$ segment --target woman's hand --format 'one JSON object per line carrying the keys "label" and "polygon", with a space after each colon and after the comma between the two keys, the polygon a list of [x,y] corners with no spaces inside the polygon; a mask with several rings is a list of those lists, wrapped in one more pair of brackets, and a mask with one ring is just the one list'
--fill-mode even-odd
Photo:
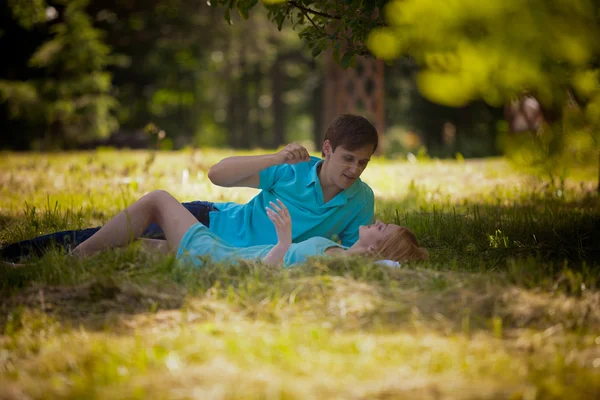
{"label": "woman's hand", "polygon": [[292,224],[288,209],[281,200],[277,199],[277,205],[273,202],[269,203],[271,208],[267,207],[266,210],[268,216],[275,226],[278,240],[277,244],[289,247],[292,242]]}
{"label": "woman's hand", "polygon": [[278,242],[263,259],[263,263],[267,265],[281,265],[284,259],[284,257],[292,242],[291,219],[288,211],[284,204],[278,198],[277,201],[278,205],[270,201],[271,208],[267,207],[266,210],[268,216],[275,226],[277,234]]}

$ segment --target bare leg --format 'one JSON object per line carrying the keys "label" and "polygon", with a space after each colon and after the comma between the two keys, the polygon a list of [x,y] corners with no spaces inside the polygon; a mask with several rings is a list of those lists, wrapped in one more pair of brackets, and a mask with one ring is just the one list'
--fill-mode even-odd
{"label": "bare leg", "polygon": [[197,219],[187,210],[171,195],[167,191],[158,190],[147,194],[113,218],[92,236],[74,249],[71,254],[77,256],[86,256],[107,249],[124,246],[142,234],[151,223],[157,223],[164,232],[168,245],[172,249],[176,249],[179,245],[183,236],[192,225],[198,223]]}

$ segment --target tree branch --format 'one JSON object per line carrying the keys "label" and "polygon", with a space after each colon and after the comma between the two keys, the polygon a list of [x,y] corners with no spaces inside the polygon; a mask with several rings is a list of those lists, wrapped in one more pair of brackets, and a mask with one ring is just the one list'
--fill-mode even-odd
{"label": "tree branch", "polygon": [[299,4],[295,1],[290,1],[287,3],[305,12],[312,13],[310,14],[318,15],[323,17],[332,19],[341,20],[341,17],[325,13],[305,7]]}
{"label": "tree branch", "polygon": [[336,41],[340,41],[345,42],[346,49],[352,50],[355,54],[366,57],[372,57],[372,55],[369,51],[365,51],[363,46],[355,46],[349,43],[348,38],[344,38],[337,35],[333,36],[328,35],[322,27],[317,26],[309,14],[310,13],[332,19],[341,20],[341,17],[334,16],[307,8],[298,4],[294,1],[289,1],[288,5],[298,8],[302,13],[309,21],[317,31],[321,33],[325,37],[329,37],[329,40],[333,42]]}
{"label": "tree branch", "polygon": [[316,25],[308,13],[304,8],[299,8],[300,10],[304,15],[307,18],[317,31],[319,31],[325,36],[327,36],[325,31]]}

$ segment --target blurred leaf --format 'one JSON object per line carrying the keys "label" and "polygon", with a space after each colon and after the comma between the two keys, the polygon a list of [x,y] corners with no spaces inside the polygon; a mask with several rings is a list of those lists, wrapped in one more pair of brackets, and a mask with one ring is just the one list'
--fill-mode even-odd
{"label": "blurred leaf", "polygon": [[60,38],[56,38],[45,43],[37,50],[31,58],[29,62],[31,66],[38,67],[45,67],[51,64],[55,61],[56,56],[60,54],[64,46],[63,40]]}
{"label": "blurred leaf", "polygon": [[474,89],[469,82],[456,75],[445,73],[441,73],[430,71],[423,71],[418,75],[417,80],[419,88],[425,97],[439,104],[450,106],[458,107],[466,105],[472,98],[474,94]]}
{"label": "blurred leaf", "polygon": [[340,64],[342,68],[346,69],[349,67],[354,66],[356,62],[356,58],[355,55],[347,52],[348,53],[345,53],[341,60]]}
{"label": "blurred leaf", "polygon": [[333,51],[333,58],[335,62],[339,64],[341,60],[340,59],[340,50],[339,46],[337,47],[335,47]]}
{"label": "blurred leaf", "polygon": [[445,105],[461,105],[481,97],[492,104],[497,104],[524,93],[534,93],[543,104],[556,106],[563,96],[556,96],[573,83],[578,92],[590,96],[595,91],[592,77],[578,73],[594,65],[600,57],[600,22],[593,0],[546,0],[489,0],[484,2],[475,0],[458,0],[442,3],[435,0],[392,0],[384,7],[388,28],[370,30],[367,44],[374,54],[384,59],[393,59],[405,54],[411,55],[421,67],[423,73],[419,81],[419,87],[428,98]]}
{"label": "blurred leaf", "polygon": [[580,71],[575,74],[573,78],[573,86],[579,95],[583,97],[588,98],[594,93],[598,91],[599,87],[599,72],[596,68],[596,70],[592,70]]}
{"label": "blurred leaf", "polygon": [[397,58],[400,54],[399,42],[391,29],[387,28],[379,28],[381,29],[374,30],[368,38],[367,43],[368,48],[372,51],[375,56],[384,60],[389,60]]}
{"label": "blurred leaf", "polygon": [[249,10],[251,9],[257,4],[258,0],[238,0],[236,4],[237,8],[238,11],[243,18],[247,20],[249,16]]}
{"label": "blurred leaf", "polygon": [[275,21],[276,21],[278,30],[281,30],[286,17],[286,15],[281,8],[276,14]]}
{"label": "blurred leaf", "polygon": [[20,82],[0,80],[0,102],[5,102],[9,103],[12,118],[13,117],[17,117],[32,110],[32,108],[39,105],[39,99],[37,91],[34,85],[29,82]]}
{"label": "blurred leaf", "polygon": [[46,22],[46,12],[47,6],[45,0],[30,0],[26,1],[20,0],[8,0],[8,5],[14,17],[22,27],[28,30],[32,28],[34,25]]}

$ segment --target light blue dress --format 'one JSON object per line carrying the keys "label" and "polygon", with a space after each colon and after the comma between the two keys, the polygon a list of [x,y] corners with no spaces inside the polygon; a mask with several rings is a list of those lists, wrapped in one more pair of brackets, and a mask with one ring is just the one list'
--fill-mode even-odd
{"label": "light blue dress", "polygon": [[[176,257],[180,261],[202,267],[208,258],[214,262],[241,260],[261,261],[275,245],[259,245],[247,247],[236,247],[219,238],[203,224],[197,222],[184,235],[179,246]],[[283,264],[285,268],[304,262],[310,256],[324,255],[326,249],[333,247],[346,248],[337,243],[322,237],[316,237],[297,243],[293,243],[285,254]]]}

